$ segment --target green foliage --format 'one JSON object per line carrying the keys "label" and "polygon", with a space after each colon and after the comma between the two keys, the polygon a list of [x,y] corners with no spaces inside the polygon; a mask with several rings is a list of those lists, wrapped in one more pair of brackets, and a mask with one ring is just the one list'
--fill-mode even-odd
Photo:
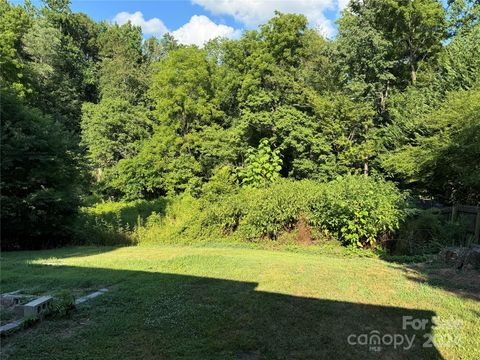
{"label": "green foliage", "polygon": [[122,159],[131,157],[137,154],[139,150],[140,141],[148,137],[151,132],[151,122],[148,118],[145,109],[140,106],[131,105],[128,101],[117,98],[106,98],[98,104],[85,103],[83,107],[83,113],[81,125],[81,129],[82,143],[87,147],[89,158],[93,167],[101,171],[114,166]]}
{"label": "green foliage", "polygon": [[476,0],[451,0],[447,1],[448,6],[446,10],[447,12],[447,24],[449,29],[449,33],[451,36],[455,36],[464,31],[469,31],[473,27],[477,25],[480,18],[480,3]]}
{"label": "green foliage", "polygon": [[132,245],[137,244],[142,245],[166,243],[198,242],[203,230],[200,227],[200,201],[187,194],[183,194],[179,196],[168,198],[161,198],[154,200],[142,200],[100,203],[90,207],[81,208],[74,225],[76,242],[82,244],[90,244],[106,246],[117,245]]}
{"label": "green foliage", "polygon": [[191,243],[222,236],[251,240],[274,240],[291,231],[297,231],[301,222],[311,234],[312,240],[335,239],[354,247],[376,247],[391,236],[405,216],[405,196],[390,183],[362,176],[348,176],[329,183],[320,183],[306,180],[302,181],[282,180],[260,188],[246,187],[236,187],[231,168],[219,168],[209,182],[204,185],[202,197],[196,199],[187,194],[155,201],[139,201],[101,204],[91,208],[83,208],[77,224],[80,238],[87,239],[87,243],[102,244],[128,243],[143,244],[166,243]]}
{"label": "green foliage", "polygon": [[140,27],[136,27],[128,23],[121,26],[115,25],[109,27],[103,32],[99,34],[98,41],[100,49],[99,54],[101,60],[99,68],[99,86],[101,98],[119,98],[128,101],[133,104],[137,104],[142,100],[147,88],[147,80],[146,76],[147,70],[144,64],[145,60],[142,51],[142,36]]}
{"label": "green foliage", "polygon": [[338,91],[340,87],[339,74],[336,61],[332,55],[334,53],[335,43],[325,39],[316,31],[312,29],[305,30],[304,42],[305,42],[303,63],[301,67],[302,73],[301,77],[305,79],[305,84],[311,87],[320,93],[331,92]]}
{"label": "green foliage", "polygon": [[244,149],[244,145],[241,140],[239,131],[235,128],[224,128],[217,124],[209,126],[203,126],[191,132],[184,137],[184,141],[183,148],[195,157],[201,167],[201,174],[207,179],[217,167],[226,166],[230,166],[237,162]]}
{"label": "green foliage", "polygon": [[182,138],[178,137],[172,127],[160,126],[155,128],[153,136],[143,142],[137,155],[120,161],[105,174],[105,184],[107,193],[110,188],[114,194],[123,196],[128,199],[151,198],[168,194],[174,194],[184,191],[197,184],[195,180],[201,169],[200,165],[184,144]]}
{"label": "green foliage", "polygon": [[10,4],[7,0],[0,0],[0,65],[0,85],[2,90],[10,89],[16,94],[23,97],[29,89],[25,84],[24,73],[24,64],[17,51],[20,47],[22,37],[28,29],[31,21],[26,11],[20,5],[14,6]]}
{"label": "green foliage", "polygon": [[272,149],[268,139],[262,139],[257,149],[250,149],[246,157],[245,164],[245,168],[240,171],[240,176],[242,179],[242,184],[254,187],[261,187],[278,179],[280,175],[282,161],[279,155],[279,149]]}
{"label": "green foliage", "polygon": [[144,226],[137,226],[133,234],[133,238],[135,242],[141,245],[199,243],[213,235],[210,229],[203,228],[199,220],[201,217],[201,210],[200,201],[187,194],[183,194],[174,198],[169,198],[165,210],[164,214],[157,212],[152,213],[147,219]]}
{"label": "green foliage", "polygon": [[[448,90],[469,89],[479,85],[480,73],[480,60],[478,55],[480,52],[480,23],[477,23],[468,29],[463,29],[451,41],[445,48],[442,58],[442,71],[439,80],[443,88]],[[477,7],[480,14],[480,3]]]}
{"label": "green foliage", "polygon": [[62,125],[37,110],[26,106],[15,96],[2,93],[1,120],[1,204],[2,248],[37,248],[59,244],[66,241],[70,232],[69,227],[78,203],[78,185],[79,173],[72,150],[72,138]]}
{"label": "green foliage", "polygon": [[306,218],[310,226],[327,236],[333,236],[346,244],[361,247],[365,246],[374,247],[394,232],[405,215],[404,208],[405,197],[390,183],[362,176],[347,176],[325,184],[308,181],[297,182],[282,181],[265,188],[243,188],[235,195],[226,196],[207,206],[205,211],[204,226],[218,225],[226,232],[238,231],[242,236],[251,239],[266,237],[274,239],[282,232],[293,228],[302,217]]}
{"label": "green foliage", "polygon": [[214,169],[213,173],[208,182],[205,183],[202,187],[202,196],[210,201],[214,201],[219,197],[224,195],[231,194],[236,190],[237,180],[237,176],[234,169],[230,166],[220,166]]}
{"label": "green foliage", "polygon": [[58,317],[62,317],[68,315],[70,311],[75,308],[75,299],[72,293],[68,289],[64,289],[54,294],[54,299],[51,306],[52,308],[53,316]]}
{"label": "green foliage", "polygon": [[405,214],[405,195],[399,192],[393,184],[380,180],[376,180],[370,177],[360,176],[347,176],[335,180],[329,183],[310,205],[312,214],[311,222],[333,234],[347,244],[360,247],[365,246],[374,247],[383,240],[388,239],[398,227]]}
{"label": "green foliage", "polygon": [[99,203],[91,207],[85,207],[81,208],[73,226],[75,239],[76,243],[103,245],[130,245],[136,242],[134,231],[139,228],[148,223],[147,218],[158,215],[164,215],[168,204],[170,200],[163,198],[151,201],[139,200],[129,202],[125,201],[121,202],[111,202]]}
{"label": "green foliage", "polygon": [[369,4],[378,4],[374,2],[367,2],[362,6],[353,2],[352,12],[346,12],[339,22],[339,35],[336,44],[336,52],[339,57],[338,65],[340,69],[341,81],[347,89],[358,97],[370,101],[375,104],[380,114],[385,110],[385,102],[388,95],[390,85],[396,80],[394,69],[395,65],[394,44],[386,39],[384,28],[376,24],[376,5],[370,8]]}
{"label": "green foliage", "polygon": [[219,227],[223,233],[239,232],[241,237],[249,239],[255,239],[264,237],[275,239],[281,232],[292,228],[298,220],[301,211],[306,209],[306,203],[304,197],[306,193],[305,188],[314,183],[293,182],[285,180],[274,183],[269,186],[259,188],[245,187],[240,189],[236,194],[220,197],[214,202],[205,203],[204,217],[202,221],[205,226]]}
{"label": "green foliage", "polygon": [[[86,34],[72,33],[67,33],[69,26],[55,16],[59,15],[48,12],[46,16],[34,18],[32,24],[22,38],[21,49],[17,49],[17,54],[22,58],[25,65],[25,77],[30,90],[27,97],[30,104],[51,115],[56,119],[64,123],[67,129],[78,132],[82,101],[95,98],[96,90],[91,86],[95,65],[87,59],[96,56],[96,49],[88,47],[85,43],[87,39],[79,39]],[[95,38],[97,29],[87,21],[85,27],[92,26],[90,37]],[[83,49],[78,46],[85,45]]]}
{"label": "green foliage", "polygon": [[305,46],[304,39],[304,34],[307,27],[307,20],[304,15],[288,14],[283,14],[279,12],[275,12],[275,16],[266,24],[261,27],[261,35],[264,39],[268,50],[276,61],[283,65],[295,67],[299,65],[303,54],[302,53]]}
{"label": "green foliage", "polygon": [[[205,213],[194,215],[216,228],[251,238],[274,237],[307,221],[317,234],[332,236],[352,246],[372,246],[395,229],[401,216],[401,197],[391,184],[375,179],[385,175],[413,194],[448,202],[479,203],[480,195],[478,171],[479,145],[479,1],[451,0],[443,6],[439,0],[352,0],[339,19],[338,35],[329,41],[309,26],[305,16],[277,13],[257,30],[245,31],[238,40],[216,39],[201,47],[180,45],[172,35],[144,40],[140,27],[99,22],[70,9],[68,0],[48,0],[38,9],[29,2],[19,6],[0,0],[0,77],[2,93],[11,94],[2,99],[2,138],[6,149],[1,171],[7,236],[37,239],[47,234],[67,234],[67,213],[74,213],[80,183],[90,185],[83,198],[135,200],[179,196],[196,209],[204,205]],[[84,219],[93,236],[109,234],[99,242],[112,243],[123,233],[125,242],[136,241],[136,225],[89,215]],[[202,233],[200,222],[188,217],[178,201],[176,207],[194,233]],[[273,192],[285,189],[290,195],[297,186],[310,195],[292,197]],[[149,237],[158,231],[157,213],[148,228]],[[173,220],[172,234],[179,234],[183,225]],[[282,177],[295,180],[310,179],[324,183],[280,181]],[[360,193],[370,194],[377,185],[381,193],[363,198]],[[17,229],[23,223],[35,224],[23,232]],[[91,177],[87,178],[81,170],[87,163]],[[217,210],[209,204],[220,198]]]}
{"label": "green foliage", "polygon": [[155,66],[156,70],[152,78],[152,84],[148,94],[155,105],[155,114],[163,125],[172,126],[180,136],[184,136],[191,131],[201,126],[210,124],[220,115],[212,98],[212,89],[210,81],[210,69],[204,52],[196,48],[189,47],[171,51],[168,57],[163,59]]}
{"label": "green foliage", "polygon": [[401,225],[397,237],[394,251],[398,254],[410,255],[433,254],[438,253],[442,247],[456,245],[465,245],[466,233],[466,226],[460,221],[452,222],[448,220],[449,214],[443,214],[437,209],[431,209],[429,210],[420,210],[406,219]]}
{"label": "green foliage", "polygon": [[333,94],[329,96],[317,97],[313,100],[314,111],[321,123],[320,124],[319,135],[315,134],[316,138],[323,137],[322,142],[315,140],[325,147],[316,151],[323,151],[319,156],[316,177],[323,180],[331,180],[340,175],[362,172],[367,175],[369,174],[368,164],[376,154],[376,132],[374,128],[374,112],[371,105],[365,102],[356,102],[341,94]]}
{"label": "green foliage", "polygon": [[383,165],[390,173],[400,177],[405,181],[415,185],[418,191],[424,190],[448,202],[454,201],[475,204],[480,200],[480,186],[478,172],[478,159],[480,155],[480,124],[478,120],[480,113],[480,93],[477,89],[470,91],[461,91],[451,94],[441,108],[424,116],[420,128],[416,127],[412,137],[407,143],[393,152],[387,153],[383,156]]}

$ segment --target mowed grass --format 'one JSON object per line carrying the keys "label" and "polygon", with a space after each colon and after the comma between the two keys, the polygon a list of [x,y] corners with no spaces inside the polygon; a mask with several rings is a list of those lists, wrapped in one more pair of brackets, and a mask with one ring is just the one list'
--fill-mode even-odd
{"label": "mowed grass", "polygon": [[[67,317],[43,321],[26,330],[2,339],[2,359],[282,359],[437,359],[480,359],[480,288],[479,273],[438,268],[435,264],[416,266],[395,264],[376,259],[227,247],[139,247],[109,248],[83,247],[31,252],[1,253],[1,275],[2,293],[19,289],[38,294],[63,289],[79,294],[109,286],[110,292],[79,307]],[[398,345],[383,343],[380,348],[359,344],[362,334],[372,335],[376,331],[381,335],[415,336],[412,347],[405,350],[406,343]],[[402,316],[428,320],[425,329],[403,328]],[[432,326],[432,317],[437,317],[438,326]],[[429,340],[429,333],[433,334],[433,345]]]}

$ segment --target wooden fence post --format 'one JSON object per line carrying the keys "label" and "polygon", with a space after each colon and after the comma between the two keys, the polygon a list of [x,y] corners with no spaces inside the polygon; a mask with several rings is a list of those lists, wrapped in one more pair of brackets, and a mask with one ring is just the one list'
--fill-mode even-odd
{"label": "wooden fence post", "polygon": [[456,219],[458,210],[457,205],[452,205],[451,218],[452,223]]}
{"label": "wooden fence post", "polygon": [[478,208],[477,206],[477,211],[475,223],[475,242],[478,244],[480,244],[480,205]]}

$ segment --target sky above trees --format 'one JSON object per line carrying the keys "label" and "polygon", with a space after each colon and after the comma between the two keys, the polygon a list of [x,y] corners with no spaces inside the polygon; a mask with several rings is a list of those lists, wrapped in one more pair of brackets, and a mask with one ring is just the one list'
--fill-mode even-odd
{"label": "sky above trees", "polygon": [[[260,24],[265,23],[273,16],[275,10],[285,13],[296,13],[306,15],[311,27],[315,28],[323,35],[331,37],[336,34],[336,19],[340,16],[340,12],[347,4],[348,0],[285,0],[281,1],[265,0],[173,0],[151,1],[122,1],[102,0],[98,1],[80,0],[72,0],[71,9],[76,12],[84,12],[97,21],[106,20],[122,25],[130,20],[134,25],[141,26],[144,37],[156,36],[160,38],[165,32],[170,32],[181,43],[201,46],[207,41],[219,36],[235,39],[239,38],[243,30],[257,28]],[[40,5],[42,1],[34,0],[33,5]],[[23,3],[23,0],[17,0],[12,3]]]}

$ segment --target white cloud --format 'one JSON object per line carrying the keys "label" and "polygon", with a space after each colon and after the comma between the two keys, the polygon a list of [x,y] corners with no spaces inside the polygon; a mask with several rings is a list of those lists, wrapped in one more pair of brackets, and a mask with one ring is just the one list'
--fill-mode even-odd
{"label": "white cloud", "polygon": [[[201,47],[206,42],[217,37],[236,38],[240,37],[241,31],[229,26],[213,23],[207,16],[201,15],[195,15],[190,18],[190,21],[171,33],[180,43],[189,45],[193,44]],[[143,14],[139,11],[133,13],[119,12],[112,21],[120,25],[126,24],[129,20],[133,25],[141,26],[143,34],[160,37],[169,31],[162,21],[155,17],[145,21]]]}
{"label": "white cloud", "polygon": [[340,11],[343,10],[349,5],[350,1],[351,0],[339,0],[338,3],[339,9]]}
{"label": "white cloud", "polygon": [[195,15],[191,17],[190,21],[178,29],[172,32],[172,34],[181,44],[193,44],[199,46],[203,46],[205,42],[206,42],[217,37],[221,37],[234,38],[240,36],[240,30],[236,30],[232,27],[212,22],[208,17],[201,15]]}
{"label": "white cloud", "polygon": [[136,13],[120,12],[114,17],[113,21],[120,25],[126,24],[129,20],[134,26],[140,26],[144,34],[157,36],[158,37],[162,36],[164,33],[169,32],[167,28],[161,20],[157,18],[153,18],[148,20],[145,20],[142,13],[140,11],[134,12]]}
{"label": "white cloud", "polygon": [[333,36],[335,32],[334,26],[332,21],[326,18],[324,13],[328,10],[333,11],[342,9],[349,0],[281,0],[277,1],[271,0],[192,0],[192,3],[199,5],[216,15],[230,15],[236,20],[252,28],[258,25],[266,22],[274,15],[274,11],[277,10],[283,13],[295,13],[304,14],[307,18],[312,26],[316,27],[321,33],[327,36]]}

